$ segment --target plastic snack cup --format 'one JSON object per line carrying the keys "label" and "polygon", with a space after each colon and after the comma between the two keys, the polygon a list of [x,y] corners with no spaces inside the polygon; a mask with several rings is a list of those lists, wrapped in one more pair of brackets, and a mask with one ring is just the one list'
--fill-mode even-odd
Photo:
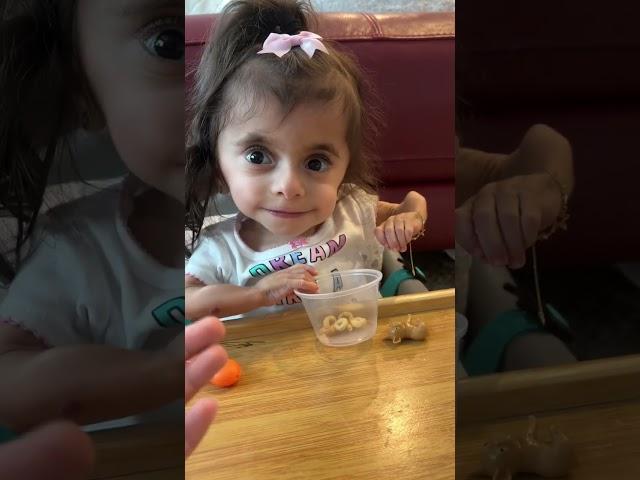
{"label": "plastic snack cup", "polygon": [[326,346],[348,346],[355,345],[370,339],[375,335],[377,326],[379,289],[379,284],[382,278],[382,273],[376,270],[364,269],[354,269],[317,276],[315,280],[319,287],[318,293],[306,293],[295,290],[296,295],[301,299],[318,340]]}

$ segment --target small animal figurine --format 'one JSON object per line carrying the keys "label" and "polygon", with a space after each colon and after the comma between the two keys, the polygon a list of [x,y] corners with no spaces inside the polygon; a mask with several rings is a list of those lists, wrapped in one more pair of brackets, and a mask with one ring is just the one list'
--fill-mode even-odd
{"label": "small animal figurine", "polygon": [[414,322],[409,314],[406,319],[392,321],[389,326],[389,330],[385,338],[386,339],[391,339],[394,344],[400,343],[403,339],[422,340],[426,339],[426,324],[424,321]]}
{"label": "small animal figurine", "polygon": [[549,428],[550,440],[541,440],[537,437],[536,428],[536,420],[534,416],[529,416],[529,426],[524,438],[513,438],[509,436],[498,440],[485,443],[484,448],[485,457],[481,475],[490,477],[494,480],[511,480],[517,473],[524,473],[535,474],[544,478],[552,478],[565,477],[569,472],[573,458],[573,448],[567,437],[553,426]]}

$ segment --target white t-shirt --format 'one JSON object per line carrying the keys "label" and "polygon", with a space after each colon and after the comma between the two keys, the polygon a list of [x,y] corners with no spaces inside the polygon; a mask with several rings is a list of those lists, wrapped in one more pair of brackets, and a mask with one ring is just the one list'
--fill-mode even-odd
{"label": "white t-shirt", "polygon": [[[253,251],[239,236],[240,225],[246,218],[240,214],[209,226],[202,231],[196,247],[185,268],[185,273],[195,277],[206,284],[231,284],[241,286],[252,286],[265,276],[300,263],[305,263],[316,268],[319,275],[348,269],[361,268],[381,269],[383,248],[375,237],[377,197],[354,187],[351,193],[338,201],[333,213],[311,237],[295,239],[288,243],[265,251]],[[254,315],[270,313],[281,309],[283,305],[292,305],[300,303],[300,299],[294,293],[273,307],[257,309],[247,315]]]}
{"label": "white t-shirt", "polygon": [[129,179],[92,195],[55,208],[44,220],[41,233],[33,243],[35,247],[12,283],[0,307],[0,321],[17,325],[31,332],[50,346],[57,346],[92,343],[130,349],[149,349],[162,348],[184,328],[184,273],[182,268],[168,268],[160,264],[140,247],[129,231],[126,223],[136,191],[135,181]]}

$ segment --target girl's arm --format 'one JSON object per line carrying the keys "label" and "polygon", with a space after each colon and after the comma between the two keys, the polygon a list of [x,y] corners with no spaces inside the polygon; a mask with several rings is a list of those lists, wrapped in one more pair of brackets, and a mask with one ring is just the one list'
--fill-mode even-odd
{"label": "girl's arm", "polygon": [[206,285],[192,276],[185,275],[185,313],[187,319],[198,319],[210,315],[225,317],[245,313],[267,305],[266,299],[261,291],[254,287],[243,287],[227,284],[220,284]]}
{"label": "girl's arm", "polygon": [[389,217],[403,213],[416,213],[419,215],[423,222],[425,222],[427,218],[427,203],[425,197],[417,192],[411,190],[405,197],[402,203],[398,204],[381,201],[378,202],[376,214],[376,225],[380,225],[386,221]]}
{"label": "girl's arm", "polygon": [[552,175],[563,186],[568,195],[573,191],[574,183],[572,153],[570,144],[566,138],[553,129],[545,125],[538,124],[531,127],[526,133],[517,149],[509,154],[499,154],[485,152],[468,148],[461,148],[456,142],[456,207],[461,205],[489,183],[500,181],[517,176],[536,174]]}
{"label": "girl's arm", "polygon": [[382,201],[378,201],[376,213],[376,222],[377,226],[374,233],[379,242],[385,247],[397,251],[402,252],[406,251],[408,245],[414,237],[423,231],[428,216],[426,199],[422,195],[414,191],[410,191],[405,197],[402,203],[396,204]]}
{"label": "girl's arm", "polygon": [[0,391],[8,393],[0,396],[0,423],[17,432],[22,432],[47,421],[63,418],[82,424],[87,424],[105,420],[119,418],[159,407],[181,397],[184,378],[183,335],[178,336],[170,348],[156,351],[139,351],[92,345],[46,348],[31,334],[11,325],[0,325]]}
{"label": "girl's arm", "polygon": [[534,125],[526,133],[517,149],[509,155],[491,154],[475,150],[456,148],[456,242],[469,253],[494,266],[522,267],[526,262],[526,252],[540,237],[544,238],[560,227],[566,227],[567,211],[567,199],[574,186],[572,151],[569,142],[556,131],[544,125]]}
{"label": "girl's arm", "polygon": [[191,275],[185,275],[185,310],[186,318],[192,320],[211,315],[219,317],[224,317],[246,313],[261,307],[274,305],[282,299],[293,293],[294,289],[313,293],[319,289],[313,278],[318,273],[313,267],[303,264],[299,264],[265,276],[253,286],[249,287],[238,286],[229,284],[215,284],[207,285]]}

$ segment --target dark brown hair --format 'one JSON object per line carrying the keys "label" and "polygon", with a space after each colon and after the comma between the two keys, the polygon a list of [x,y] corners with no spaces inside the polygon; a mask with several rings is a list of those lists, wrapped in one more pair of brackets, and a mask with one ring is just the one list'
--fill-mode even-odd
{"label": "dark brown hair", "polygon": [[0,245],[0,280],[11,280],[20,264],[22,250],[34,230],[52,164],[68,147],[67,135],[83,123],[77,99],[87,84],[80,72],[75,49],[75,13],[77,0],[5,0],[0,5],[0,217],[15,219],[16,231],[14,245]]}
{"label": "dark brown hair", "polygon": [[280,58],[272,54],[256,55],[270,32],[296,34],[303,30],[315,31],[315,14],[307,0],[237,0],[227,5],[212,36],[207,45],[195,74],[196,82],[190,100],[189,116],[191,120],[187,133],[186,150],[186,225],[193,233],[191,247],[195,244],[201,230],[210,199],[214,194],[226,192],[225,182],[218,164],[217,139],[224,127],[231,122],[235,104],[241,98],[254,106],[271,95],[279,100],[285,113],[290,112],[297,104],[307,101],[331,102],[340,101],[348,118],[347,142],[350,150],[350,161],[344,180],[371,192],[376,190],[377,164],[373,155],[372,143],[380,123],[380,117],[374,105],[371,87],[365,80],[354,60],[326,40],[322,40],[330,53],[316,52],[311,59],[299,48],[295,48]]}

